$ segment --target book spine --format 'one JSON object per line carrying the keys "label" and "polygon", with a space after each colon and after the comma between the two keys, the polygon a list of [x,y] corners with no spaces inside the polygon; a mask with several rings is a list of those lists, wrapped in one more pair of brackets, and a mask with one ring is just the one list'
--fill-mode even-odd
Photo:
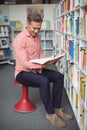
{"label": "book spine", "polygon": [[71,60],[74,60],[74,40],[70,40],[70,54]]}

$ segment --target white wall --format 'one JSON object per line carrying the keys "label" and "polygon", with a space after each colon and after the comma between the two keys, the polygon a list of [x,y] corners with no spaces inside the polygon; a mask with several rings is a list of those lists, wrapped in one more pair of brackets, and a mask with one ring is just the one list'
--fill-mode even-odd
{"label": "white wall", "polygon": [[[24,5],[9,5],[9,16],[10,20],[18,20],[22,22],[23,26],[23,29],[25,27],[26,23],[27,9],[26,11],[27,6],[37,6],[37,4],[36,5],[32,4],[28,5],[30,4],[26,4]],[[44,20],[49,20],[51,23],[51,29],[54,29],[53,14],[53,10],[55,6],[55,4],[47,4],[39,5],[38,3],[39,6],[43,6],[44,8]]]}
{"label": "white wall", "polygon": [[26,5],[10,5],[9,8],[9,17],[10,21],[21,21],[23,25],[23,27],[25,27],[26,21],[26,15],[27,17],[26,13],[27,15],[26,9]]}
{"label": "white wall", "polygon": [[6,5],[0,5],[0,12],[1,12],[6,15],[9,16],[9,6],[8,5],[4,6]]}
{"label": "white wall", "polygon": [[55,4],[44,4],[44,18],[45,20],[49,20],[51,24],[51,29],[54,29],[54,11],[53,13],[55,6]]}

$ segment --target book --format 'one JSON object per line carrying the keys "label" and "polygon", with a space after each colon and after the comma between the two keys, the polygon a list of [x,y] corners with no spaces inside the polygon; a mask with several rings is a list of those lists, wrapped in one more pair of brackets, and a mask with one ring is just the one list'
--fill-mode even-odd
{"label": "book", "polygon": [[21,21],[10,21],[10,27],[15,30],[20,30],[21,32],[22,26],[22,25]]}
{"label": "book", "polygon": [[74,40],[70,40],[70,56],[71,60],[75,61],[74,60],[74,53],[75,49],[74,48]]}
{"label": "book", "polygon": [[86,61],[87,57],[87,48],[86,47],[82,47],[81,50],[81,64],[82,62],[81,66],[82,70],[86,72],[87,65]]}
{"label": "book", "polygon": [[60,55],[55,55],[48,57],[38,59],[34,59],[30,60],[31,63],[35,63],[40,64],[42,65],[46,63],[54,60],[58,60],[64,57],[65,54],[58,54]]}
{"label": "book", "polygon": [[82,74],[80,77],[80,96],[82,100],[85,100],[85,91],[86,87],[85,89],[86,85],[86,76]]}
{"label": "book", "polygon": [[76,93],[76,98],[75,107],[78,108],[78,93]]}

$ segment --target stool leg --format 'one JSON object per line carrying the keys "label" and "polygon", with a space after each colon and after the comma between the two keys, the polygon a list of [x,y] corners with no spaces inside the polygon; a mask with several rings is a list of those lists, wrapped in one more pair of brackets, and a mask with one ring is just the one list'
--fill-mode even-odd
{"label": "stool leg", "polygon": [[28,99],[28,87],[24,86],[22,86],[22,96],[21,100],[17,102],[14,106],[14,109],[19,112],[31,112],[35,110],[36,108],[34,104]]}

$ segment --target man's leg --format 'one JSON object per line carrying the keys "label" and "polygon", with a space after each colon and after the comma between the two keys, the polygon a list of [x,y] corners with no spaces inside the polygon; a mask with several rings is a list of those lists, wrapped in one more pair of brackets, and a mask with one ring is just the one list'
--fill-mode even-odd
{"label": "man's leg", "polygon": [[56,71],[47,69],[43,69],[43,73],[42,74],[46,76],[47,78],[48,76],[49,82],[52,82],[53,83],[52,94],[53,107],[56,108],[61,108],[61,103],[62,95],[62,91],[64,84],[64,78],[63,74],[60,73]]}
{"label": "man's leg", "polygon": [[51,98],[50,89],[50,82],[54,80],[50,80],[52,79],[56,79],[54,78],[56,77],[52,78],[52,75],[50,78],[50,73],[53,74],[52,71],[49,70],[49,73],[48,70],[46,70],[44,71],[40,74],[31,72],[25,72],[23,71],[18,74],[16,78],[16,80],[17,80],[21,83],[27,86],[35,87],[39,87],[40,93],[41,98],[47,113],[46,112],[46,117],[54,126],[59,127],[64,127],[66,126],[64,122],[54,113],[54,110]]}
{"label": "man's leg", "polygon": [[27,86],[35,87],[39,88],[40,94],[40,96],[45,107],[47,113],[52,113],[50,114],[54,113],[54,110],[53,105],[51,100],[50,89],[50,84],[47,76],[46,76],[42,74],[35,73],[31,72],[25,72],[23,71],[21,72],[17,75],[16,80],[23,84]]}
{"label": "man's leg", "polygon": [[54,111],[58,116],[66,120],[71,120],[72,118],[72,116],[63,112],[61,108],[62,93],[62,91],[64,84],[64,78],[63,74],[60,73],[56,71],[50,70],[48,70],[44,69],[43,72],[43,74],[47,76],[50,82],[54,82],[53,83],[52,98]]}

